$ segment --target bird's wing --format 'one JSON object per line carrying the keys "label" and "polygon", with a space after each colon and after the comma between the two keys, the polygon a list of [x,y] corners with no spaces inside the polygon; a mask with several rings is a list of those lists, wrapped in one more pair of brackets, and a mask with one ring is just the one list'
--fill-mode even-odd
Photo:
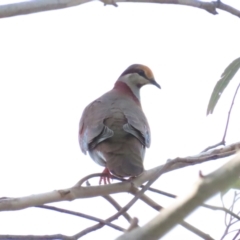
{"label": "bird's wing", "polygon": [[79,142],[82,152],[86,154],[87,150],[88,152],[89,146],[93,149],[96,145],[104,140],[113,136],[113,131],[107,127],[104,123],[104,119],[108,118],[109,113],[109,109],[105,102],[103,98],[100,97],[100,98],[91,103],[87,106],[83,112],[80,122],[79,127]]}
{"label": "bird's wing", "polygon": [[119,92],[115,91],[110,91],[87,106],[84,111],[81,118],[79,126],[79,142],[82,152],[86,154],[89,148],[93,148],[99,143],[113,136],[114,134],[113,130],[112,130],[104,124],[104,120],[112,117],[119,111],[123,113],[126,118],[127,123],[123,125],[123,130],[131,134],[137,138],[144,146],[148,147],[150,146],[151,138],[150,129],[146,118],[142,110],[140,105],[138,105],[130,98],[126,96],[122,96]]}
{"label": "bird's wing", "polygon": [[127,119],[128,123],[123,126],[123,129],[127,132],[135,136],[144,146],[149,147],[150,147],[151,139],[151,135],[149,125],[144,113],[143,112],[140,106],[136,105],[126,104],[126,106],[124,108],[124,114]]}

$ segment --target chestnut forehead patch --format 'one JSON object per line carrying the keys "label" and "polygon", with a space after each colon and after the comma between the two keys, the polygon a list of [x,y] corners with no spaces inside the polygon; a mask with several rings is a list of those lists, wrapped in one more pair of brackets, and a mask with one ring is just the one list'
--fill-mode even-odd
{"label": "chestnut forehead patch", "polygon": [[148,79],[154,79],[153,73],[152,73],[151,69],[146,66],[142,66],[146,76],[147,76]]}
{"label": "chestnut forehead patch", "polygon": [[141,76],[143,72],[146,77],[146,78],[150,79],[154,79],[154,77],[152,71],[146,66],[139,64],[134,64],[130,66],[120,75],[120,77],[128,74],[135,73],[139,73]]}

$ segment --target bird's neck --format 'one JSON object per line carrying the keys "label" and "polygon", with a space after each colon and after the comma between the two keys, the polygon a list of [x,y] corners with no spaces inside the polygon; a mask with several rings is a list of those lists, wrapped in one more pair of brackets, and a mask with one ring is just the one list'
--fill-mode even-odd
{"label": "bird's neck", "polygon": [[120,82],[121,83],[125,83],[128,87],[138,100],[140,103],[140,90],[139,85],[138,87],[136,83],[135,85],[136,80],[134,76],[132,75],[126,74],[128,75],[121,76],[116,83]]}
{"label": "bird's neck", "polygon": [[118,91],[122,92],[122,93],[127,95],[134,100],[137,104],[137,105],[141,106],[140,99],[140,93],[139,89],[140,88],[136,89],[130,86],[125,82],[124,81],[120,81],[118,80],[115,84],[113,89],[116,89]]}

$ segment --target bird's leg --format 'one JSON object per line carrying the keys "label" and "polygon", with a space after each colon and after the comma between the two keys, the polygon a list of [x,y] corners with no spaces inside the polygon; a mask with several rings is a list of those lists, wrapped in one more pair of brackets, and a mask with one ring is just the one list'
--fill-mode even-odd
{"label": "bird's leg", "polygon": [[103,181],[105,185],[108,184],[110,184],[110,180],[112,177],[112,176],[109,170],[107,169],[109,168],[105,168],[102,173],[102,177],[101,175],[99,182],[100,186],[102,182]]}

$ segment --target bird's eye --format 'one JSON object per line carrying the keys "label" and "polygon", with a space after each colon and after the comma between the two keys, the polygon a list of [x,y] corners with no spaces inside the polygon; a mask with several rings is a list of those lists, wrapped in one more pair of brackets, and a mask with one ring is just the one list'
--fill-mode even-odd
{"label": "bird's eye", "polygon": [[146,78],[145,72],[143,70],[139,70],[138,73],[139,75],[145,78]]}

